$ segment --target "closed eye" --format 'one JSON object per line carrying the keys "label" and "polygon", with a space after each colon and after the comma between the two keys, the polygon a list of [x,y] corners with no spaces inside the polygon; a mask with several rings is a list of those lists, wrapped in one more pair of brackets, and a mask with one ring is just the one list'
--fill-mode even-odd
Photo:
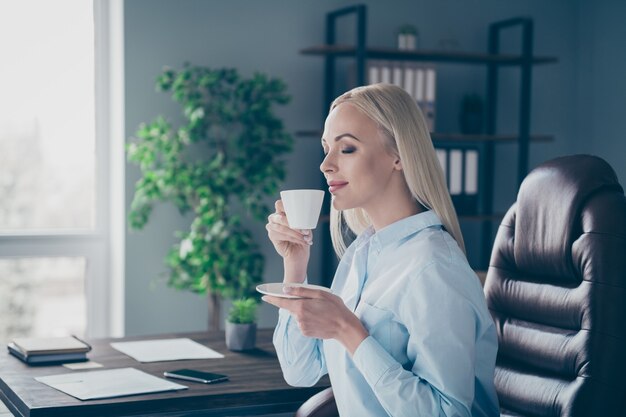
{"label": "closed eye", "polygon": [[[357,149],[349,147],[351,148],[345,148],[341,150],[341,153],[346,154],[350,154],[356,151],[356,150]],[[324,156],[328,155],[329,151],[328,149],[324,148],[323,151]]]}

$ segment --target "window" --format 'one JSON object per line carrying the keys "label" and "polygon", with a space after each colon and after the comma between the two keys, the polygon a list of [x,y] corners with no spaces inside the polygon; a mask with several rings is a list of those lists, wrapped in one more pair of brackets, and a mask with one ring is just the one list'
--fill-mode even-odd
{"label": "window", "polygon": [[0,3],[0,48],[3,64],[0,68],[0,153],[0,229],[4,232],[20,231],[83,230],[93,231],[95,227],[95,161],[94,32],[92,3],[84,0],[65,0],[58,2],[12,0]]}
{"label": "window", "polygon": [[[112,32],[121,19],[113,17],[113,10],[122,11],[120,2],[73,0],[9,0],[0,2],[0,124],[0,343],[17,336],[50,336],[68,334],[103,336],[115,333],[112,322],[113,282],[111,217],[112,183],[110,179],[111,155],[123,154],[123,144],[112,139],[115,133],[110,127],[112,90],[121,86],[112,84]],[[113,152],[117,143],[119,152]]]}
{"label": "window", "polygon": [[0,315],[1,319],[0,340],[4,343],[17,336],[39,335],[44,336],[63,336],[69,334],[84,335],[86,326],[85,273],[85,258],[54,257],[48,258],[0,258]]}

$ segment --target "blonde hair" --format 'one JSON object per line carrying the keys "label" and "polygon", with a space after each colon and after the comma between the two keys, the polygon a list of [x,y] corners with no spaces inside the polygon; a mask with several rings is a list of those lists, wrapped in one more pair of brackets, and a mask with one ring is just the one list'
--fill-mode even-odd
{"label": "blonde hair", "polygon": [[[436,156],[435,150],[424,117],[413,98],[401,88],[390,84],[375,84],[355,88],[336,98],[330,106],[330,111],[343,103],[349,103],[357,108],[376,123],[380,131],[387,140],[386,144],[391,154],[400,158],[406,183],[413,197],[418,203],[437,214],[446,230],[455,240],[465,254],[465,247],[457,217],[445,182],[442,168]],[[343,221],[354,234],[358,235],[372,224],[363,208],[354,208],[341,211],[331,206],[330,228],[333,247],[340,258],[347,249],[342,230]]]}

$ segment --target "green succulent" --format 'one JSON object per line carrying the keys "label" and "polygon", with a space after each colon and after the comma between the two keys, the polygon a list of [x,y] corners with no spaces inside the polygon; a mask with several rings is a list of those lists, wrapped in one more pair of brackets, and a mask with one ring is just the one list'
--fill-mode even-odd
{"label": "green succulent", "polygon": [[231,308],[229,312],[228,321],[232,323],[239,324],[247,324],[254,323],[256,319],[257,300],[254,298],[244,298],[242,299],[234,300]]}
{"label": "green succulent", "polygon": [[409,34],[416,35],[418,31],[417,32],[417,28],[414,25],[410,24],[405,24],[401,26],[400,26],[398,30],[398,33],[401,34]]}

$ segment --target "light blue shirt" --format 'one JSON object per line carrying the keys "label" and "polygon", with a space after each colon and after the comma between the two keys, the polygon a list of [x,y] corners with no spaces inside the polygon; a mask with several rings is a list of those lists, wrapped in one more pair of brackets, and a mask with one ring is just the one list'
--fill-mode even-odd
{"label": "light blue shirt", "polygon": [[498,403],[494,385],[494,372],[497,349],[497,338],[494,324],[488,311],[480,283],[456,242],[443,228],[438,216],[431,210],[398,221],[375,233],[371,227],[358,236],[341,259],[331,288],[358,317],[370,334],[359,346],[352,358],[342,345],[334,339],[322,340],[303,336],[288,310],[280,309],[278,322],[274,335],[274,343],[286,382],[293,386],[312,386],[328,371],[341,417],[400,416],[461,416],[466,417],[499,416]]}

